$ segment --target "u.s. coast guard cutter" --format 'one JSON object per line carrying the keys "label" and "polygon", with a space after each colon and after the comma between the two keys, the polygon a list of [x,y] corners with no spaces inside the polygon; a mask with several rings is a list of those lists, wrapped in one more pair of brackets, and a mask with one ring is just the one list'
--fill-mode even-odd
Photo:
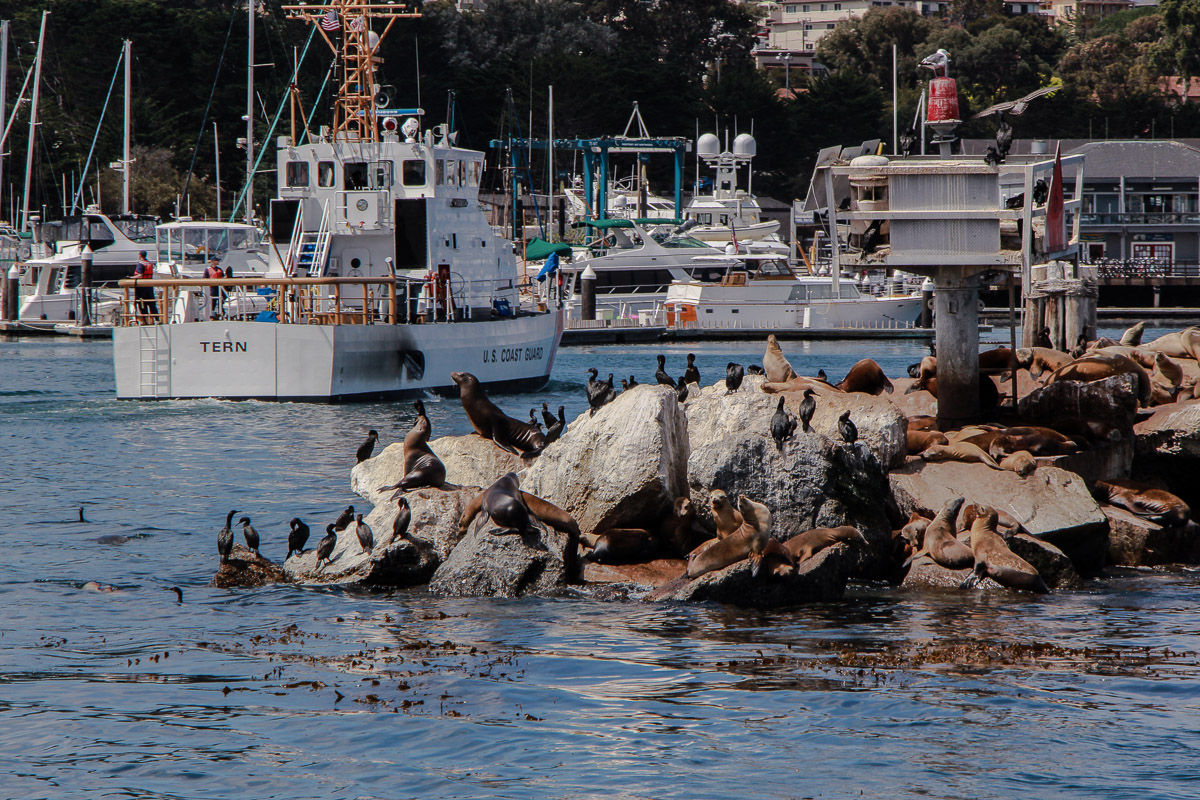
{"label": "u.s. coast guard cutter", "polygon": [[[332,125],[315,139],[280,137],[277,143],[277,196],[271,203],[267,273],[253,276],[160,278],[124,281],[124,313],[113,334],[117,397],[133,399],[213,397],[319,401],[407,394],[452,387],[451,371],[470,371],[489,387],[536,390],[547,382],[562,333],[561,299],[523,290],[511,246],[492,232],[477,202],[484,154],[457,146],[445,131],[422,130],[420,109],[387,109],[387,90],[377,84],[378,45],[399,17],[417,15],[397,4],[349,0],[284,7],[292,17],[310,21],[338,56],[339,87]],[[137,297],[137,287],[155,289],[155,303]]]}

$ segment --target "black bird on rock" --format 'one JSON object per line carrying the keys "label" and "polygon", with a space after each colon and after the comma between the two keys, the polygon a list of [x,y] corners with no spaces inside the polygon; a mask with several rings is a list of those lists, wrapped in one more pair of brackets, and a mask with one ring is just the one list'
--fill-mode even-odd
{"label": "black bird on rock", "polygon": [[695,355],[690,352],[687,356],[687,366],[684,375],[684,381],[687,383],[694,383],[699,384],[701,379],[700,372],[694,363],[695,359]]}
{"label": "black bird on rock", "polygon": [[293,553],[303,554],[303,549],[310,535],[310,530],[308,525],[298,518],[293,518],[289,523],[291,529],[289,533],[288,542],[289,550],[285,559],[290,558]]}
{"label": "black bird on rock", "polygon": [[337,540],[337,536],[334,524],[327,525],[327,533],[318,544],[316,551],[317,558],[315,569],[320,570],[323,560],[327,565],[336,546]]}
{"label": "black bird on rock", "polygon": [[559,406],[558,413],[558,419],[547,427],[546,436],[546,443],[548,444],[560,438],[565,429],[566,424],[565,415],[565,406]]}
{"label": "black bird on rock", "polygon": [[356,452],[357,463],[360,463],[370,458],[373,452],[379,434],[374,430],[370,430],[366,439],[358,448]]}
{"label": "black bird on rock", "polygon": [[858,437],[858,431],[856,425],[851,421],[850,416],[851,412],[848,410],[841,414],[838,420],[838,430],[841,437],[847,444],[854,444]]}
{"label": "black bird on rock", "polygon": [[664,355],[660,354],[657,357],[658,367],[655,374],[656,379],[658,384],[668,386],[674,389],[678,388],[674,380],[665,372],[665,363],[666,359]]}
{"label": "black bird on rock", "polygon": [[628,385],[630,389],[639,385],[634,376],[630,374],[628,381]]}
{"label": "black bird on rock", "polygon": [[746,374],[753,375],[765,375],[765,370],[761,365],[755,364],[750,364],[746,369]]}
{"label": "black bird on rock", "polygon": [[556,421],[555,417],[549,410],[548,403],[544,402],[542,404],[542,417],[546,427],[548,429],[554,425]]}
{"label": "black bird on rock", "polygon": [[688,385],[686,381],[686,376],[681,376],[678,381],[676,392],[679,403],[684,403],[687,399],[689,395]]}
{"label": "black bird on rock", "polygon": [[1003,162],[1004,159],[993,145],[988,145],[984,156],[984,160],[989,166],[996,167]]}
{"label": "black bird on rock", "polygon": [[363,521],[363,516],[361,513],[356,515],[356,535],[363,551],[368,553],[372,550],[374,545],[373,532],[369,525]]}
{"label": "black bird on rock", "polygon": [[242,517],[239,521],[243,528],[243,533],[247,548],[259,557],[259,545],[260,541],[258,533],[252,526],[248,517]]}
{"label": "black bird on rock", "polygon": [[588,369],[589,379],[586,388],[586,392],[591,414],[615,398],[615,391],[611,382],[611,373],[608,381],[597,381],[598,371],[595,367]]}
{"label": "black bird on rock", "polygon": [[233,535],[231,527],[232,517],[238,512],[232,509],[227,515],[226,523],[222,529],[218,532],[218,550],[221,562],[227,562],[232,552],[233,542]]}
{"label": "black bird on rock", "polygon": [[342,530],[349,526],[355,520],[355,512],[354,508],[351,504],[345,511],[343,511],[335,521],[334,526],[335,530]]}
{"label": "black bird on rock", "polygon": [[800,404],[799,411],[800,419],[803,425],[803,432],[811,432],[811,421],[815,413],[816,406],[816,402],[813,389],[809,388],[804,391],[803,399]]}
{"label": "black bird on rock", "polygon": [[817,374],[816,379],[826,384],[830,384],[826,373],[824,369],[819,369]]}
{"label": "black bird on rock", "polygon": [[407,532],[411,521],[411,508],[406,498],[402,496],[398,501],[398,512],[393,524],[393,540],[402,539]]}
{"label": "black bird on rock", "polygon": [[1035,336],[1034,346],[1049,349],[1054,349],[1053,342],[1050,334],[1051,332],[1049,327],[1043,327],[1041,331]]}
{"label": "black bird on rock", "polygon": [[530,424],[540,433],[542,433],[542,424],[537,418],[535,409],[530,409]]}
{"label": "black bird on rock", "polygon": [[770,422],[770,431],[778,450],[782,450],[783,442],[792,436],[795,430],[797,423],[796,419],[784,409],[785,398],[781,396]]}
{"label": "black bird on rock", "polygon": [[744,371],[743,366],[734,362],[728,362],[725,382],[727,389],[727,394],[736,392],[739,389],[744,377]]}

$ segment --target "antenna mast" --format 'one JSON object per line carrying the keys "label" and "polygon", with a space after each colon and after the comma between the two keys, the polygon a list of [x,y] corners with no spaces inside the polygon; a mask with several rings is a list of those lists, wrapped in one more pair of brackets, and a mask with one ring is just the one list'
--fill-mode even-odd
{"label": "antenna mast", "polygon": [[[302,19],[314,25],[340,62],[340,81],[334,110],[333,139],[354,142],[380,142],[375,102],[376,88],[374,70],[382,60],[374,54],[397,19],[421,17],[417,7],[400,3],[365,0],[330,0],[322,5],[286,5],[282,7],[290,19]],[[383,32],[377,34],[370,29],[371,19],[388,20]]]}

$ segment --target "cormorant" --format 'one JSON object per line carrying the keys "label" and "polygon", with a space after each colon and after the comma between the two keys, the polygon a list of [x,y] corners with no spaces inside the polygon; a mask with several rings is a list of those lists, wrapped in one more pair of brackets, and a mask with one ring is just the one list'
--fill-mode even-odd
{"label": "cormorant", "polygon": [[838,420],[838,430],[841,437],[847,444],[852,444],[857,441],[858,433],[857,428],[850,418],[851,411],[847,410],[841,414]]}
{"label": "cormorant", "polygon": [[727,389],[727,394],[736,392],[739,389],[744,377],[744,371],[743,366],[734,362],[728,362],[725,382]]}
{"label": "cormorant", "polygon": [[1034,346],[1049,349],[1054,349],[1053,343],[1050,334],[1050,327],[1043,327],[1041,331],[1035,336]]}
{"label": "cormorant", "polygon": [[328,563],[337,543],[337,537],[334,524],[327,525],[327,533],[318,544],[316,551],[317,558],[315,567],[318,571],[321,567],[322,560]]}
{"label": "cormorant", "polygon": [[545,425],[548,429],[553,426],[556,421],[557,421],[555,417],[549,410],[548,403],[544,402],[542,404],[542,415]]}
{"label": "cormorant", "polygon": [[824,383],[829,384],[828,378],[826,373],[824,369],[819,369],[817,374],[816,379]]}
{"label": "cormorant", "polygon": [[753,375],[765,375],[765,370],[761,365],[755,364],[750,364],[746,369],[746,374]]}
{"label": "cormorant", "polygon": [[336,530],[343,530],[353,522],[355,518],[355,512],[354,508],[351,504],[345,511],[343,511],[335,521],[334,526]]}
{"label": "cormorant", "polygon": [[804,391],[803,399],[800,404],[799,411],[800,419],[803,425],[803,432],[811,432],[811,421],[815,413],[816,403],[813,390],[809,388]]}
{"label": "cormorant", "polygon": [[988,145],[984,157],[984,162],[993,167],[998,167],[1004,160],[993,145]]}
{"label": "cormorant", "polygon": [[687,356],[687,366],[684,375],[684,381],[687,383],[694,383],[699,384],[701,379],[700,372],[694,363],[695,359],[695,355],[690,352]]}
{"label": "cormorant", "polygon": [[291,528],[288,538],[288,544],[289,548],[288,553],[285,559],[290,558],[293,552],[303,554],[303,549],[310,535],[310,529],[303,521],[298,518],[293,518],[289,523]]}
{"label": "cormorant", "polygon": [[1013,137],[1013,132],[1012,128],[1005,119],[1003,112],[999,112],[1000,123],[995,138],[997,151],[1002,160],[1006,158],[1011,148]]}
{"label": "cormorant", "polygon": [[660,354],[657,357],[658,367],[655,376],[658,384],[668,386],[674,389],[678,388],[675,382],[665,371],[665,363],[666,359],[664,355]]}
{"label": "cormorant", "polygon": [[541,423],[537,418],[536,413],[536,409],[530,409],[530,423],[535,429],[538,433],[542,433],[542,427]]}
{"label": "cormorant", "polygon": [[398,513],[393,523],[392,534],[393,532],[393,540],[400,539],[407,533],[411,519],[411,508],[406,498],[402,496],[398,501]]}
{"label": "cormorant", "polygon": [[916,130],[911,127],[901,134],[899,140],[899,146],[900,154],[905,157],[913,154],[918,138]]}
{"label": "cormorant", "polygon": [[633,375],[630,375],[628,383],[630,388],[637,387],[638,383]]}
{"label": "cormorant", "polygon": [[221,562],[227,562],[232,551],[233,543],[233,534],[231,528],[232,517],[238,512],[236,510],[232,510],[228,513],[225,525],[218,533],[218,550]]}
{"label": "cormorant", "polygon": [[689,395],[688,385],[685,379],[685,376],[680,376],[678,382],[676,392],[678,401],[683,404],[687,399]]}
{"label": "cormorant", "polygon": [[777,408],[770,421],[770,432],[776,444],[778,450],[782,450],[783,442],[793,435],[797,422],[784,408],[785,398],[781,396],[778,401]]}
{"label": "cormorant", "polygon": [[247,548],[259,557],[259,536],[256,530],[251,526],[249,517],[242,517],[239,521],[243,528],[243,533]]}
{"label": "cormorant", "polygon": [[547,427],[546,436],[546,440],[547,444],[557,440],[561,436],[565,429],[566,424],[565,417],[565,406],[560,405],[558,413],[558,419]]}
{"label": "cormorant", "polygon": [[360,513],[356,515],[356,534],[361,547],[364,552],[370,552],[374,547],[373,532],[369,525],[363,522],[363,515]]}
{"label": "cormorant", "polygon": [[1034,206],[1039,206],[1043,205],[1047,202],[1049,195],[1049,184],[1043,179],[1039,178],[1035,184],[1033,191]]}
{"label": "cormorant", "polygon": [[360,463],[370,458],[378,438],[378,433],[374,430],[370,430],[366,439],[358,448],[356,452],[357,463]]}
{"label": "cormorant", "polygon": [[586,393],[590,409],[590,414],[594,414],[596,410],[612,400],[615,395],[610,382],[596,380],[599,371],[594,367],[588,369],[589,379],[586,388]]}

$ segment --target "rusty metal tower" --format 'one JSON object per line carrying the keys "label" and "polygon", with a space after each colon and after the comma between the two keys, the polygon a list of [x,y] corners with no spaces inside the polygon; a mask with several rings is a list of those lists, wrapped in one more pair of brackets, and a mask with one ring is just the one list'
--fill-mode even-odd
{"label": "rusty metal tower", "polygon": [[[375,69],[383,60],[375,54],[397,19],[421,17],[419,6],[400,2],[372,2],[368,0],[330,0],[326,3],[289,5],[282,6],[289,19],[302,19],[314,25],[336,56],[340,82],[335,102],[332,132],[332,139],[353,142],[376,142],[380,141],[376,105]],[[383,31],[376,33],[371,28],[371,20],[387,20]]]}

